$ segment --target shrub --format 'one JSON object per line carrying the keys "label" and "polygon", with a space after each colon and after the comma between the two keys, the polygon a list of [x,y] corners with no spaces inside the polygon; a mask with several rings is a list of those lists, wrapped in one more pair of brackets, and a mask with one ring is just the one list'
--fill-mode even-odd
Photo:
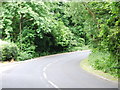
{"label": "shrub", "polygon": [[118,63],[116,59],[108,52],[103,52],[95,50],[94,50],[89,57],[89,61],[92,66],[93,67],[98,70],[101,70],[107,73],[109,73],[115,76],[118,76],[118,70],[115,68],[118,67]]}
{"label": "shrub", "polygon": [[21,51],[21,52],[18,53],[17,61],[18,60],[20,60],[21,61],[33,58],[33,55],[30,53]]}
{"label": "shrub", "polygon": [[10,61],[12,59],[16,60],[18,53],[18,48],[14,43],[10,43],[5,41],[0,40],[0,53],[1,57],[0,55],[0,61]]}

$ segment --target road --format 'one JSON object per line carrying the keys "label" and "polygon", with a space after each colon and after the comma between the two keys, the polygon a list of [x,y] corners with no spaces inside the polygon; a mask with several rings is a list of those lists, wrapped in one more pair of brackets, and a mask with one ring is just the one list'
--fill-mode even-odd
{"label": "road", "polygon": [[6,71],[5,70],[2,74],[2,88],[118,88],[118,87],[117,83],[109,81],[102,79],[83,70],[80,66],[80,61],[86,58],[87,58],[90,53],[90,51],[86,51],[88,50],[84,51],[80,51],[68,53],[48,56],[43,57],[29,60],[25,62],[23,62]]}

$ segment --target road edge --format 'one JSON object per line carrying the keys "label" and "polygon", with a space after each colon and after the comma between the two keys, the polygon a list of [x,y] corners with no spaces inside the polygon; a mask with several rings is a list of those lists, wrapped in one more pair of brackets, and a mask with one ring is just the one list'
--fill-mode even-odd
{"label": "road edge", "polygon": [[84,70],[100,78],[105,80],[110,81],[117,83],[118,83],[118,78],[113,77],[113,76],[108,73],[104,73],[104,72],[100,70],[96,70],[92,67],[90,65],[88,61],[88,58],[83,60],[80,62],[80,67]]}

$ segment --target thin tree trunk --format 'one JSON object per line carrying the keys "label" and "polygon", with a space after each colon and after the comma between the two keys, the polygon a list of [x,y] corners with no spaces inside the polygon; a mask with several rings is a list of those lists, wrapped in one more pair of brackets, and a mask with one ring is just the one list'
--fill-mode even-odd
{"label": "thin tree trunk", "polygon": [[[19,25],[20,35],[20,50],[22,50],[22,14],[20,12],[20,21]],[[20,7],[21,9],[21,5],[20,3]]]}
{"label": "thin tree trunk", "polygon": [[20,22],[19,26],[20,34],[20,50],[22,50],[22,34],[21,25],[22,27],[21,20],[21,14],[20,17]]}

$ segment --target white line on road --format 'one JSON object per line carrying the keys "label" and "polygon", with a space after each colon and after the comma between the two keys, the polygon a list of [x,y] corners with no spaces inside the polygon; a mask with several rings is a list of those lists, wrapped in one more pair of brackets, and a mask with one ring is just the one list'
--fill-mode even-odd
{"label": "white line on road", "polygon": [[47,68],[46,66],[43,70],[43,72],[45,72]]}
{"label": "white line on road", "polygon": [[[47,80],[48,83],[51,84],[54,88],[57,88],[58,90],[61,90],[61,89],[59,89],[59,87],[49,80],[48,79],[46,74],[46,71],[49,66],[52,65],[53,63],[50,63],[46,65],[46,67],[43,68],[43,75],[44,77]],[[55,63],[55,62],[54,62]]]}
{"label": "white line on road", "polygon": [[53,83],[54,82],[48,81],[50,84],[56,88],[60,88]]}
{"label": "white line on road", "polygon": [[[46,67],[43,68],[43,76],[47,81],[50,85],[51,83],[51,85],[59,90],[61,90],[58,86],[48,79],[47,76],[46,71],[48,67],[57,62],[59,61],[57,59],[55,62],[47,64]],[[83,51],[76,51],[79,52],[87,52],[91,50],[85,50]],[[70,54],[68,53],[63,53],[66,54]],[[73,53],[75,52],[70,52]],[[56,54],[59,55],[61,54]],[[53,56],[55,56],[54,54]]]}
{"label": "white line on road", "polygon": [[43,71],[43,75],[46,80],[47,78],[45,71],[44,73]]}

